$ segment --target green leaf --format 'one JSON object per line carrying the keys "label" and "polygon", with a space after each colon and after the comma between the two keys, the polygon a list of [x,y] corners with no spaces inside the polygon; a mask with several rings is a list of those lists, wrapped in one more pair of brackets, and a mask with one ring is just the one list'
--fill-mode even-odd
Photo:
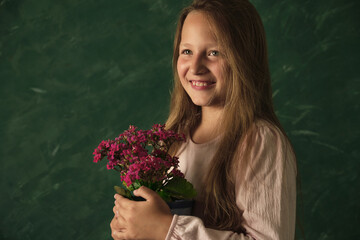
{"label": "green leaf", "polygon": [[186,180],[186,179],[178,177],[175,177],[169,181],[164,187],[163,189],[169,196],[181,199],[191,199],[195,197],[196,195],[196,191],[191,183]]}
{"label": "green leaf", "polygon": [[171,202],[172,200],[168,193],[164,191],[161,191],[157,192],[160,197],[166,202]]}
{"label": "green leaf", "polygon": [[133,183],[134,189],[134,190],[139,188],[143,185],[137,180]]}
{"label": "green leaf", "polygon": [[130,191],[125,188],[123,187],[125,186],[118,187],[120,186],[114,186],[114,189],[116,192],[124,197],[129,198],[127,199],[132,199],[132,195]]}

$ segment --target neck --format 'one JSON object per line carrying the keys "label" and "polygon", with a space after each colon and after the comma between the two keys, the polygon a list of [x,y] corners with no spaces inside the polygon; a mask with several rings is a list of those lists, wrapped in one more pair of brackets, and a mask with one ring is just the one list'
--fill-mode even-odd
{"label": "neck", "polygon": [[202,107],[201,117],[201,121],[200,125],[208,126],[209,128],[216,129],[220,122],[223,114],[223,108],[217,107]]}
{"label": "neck", "polygon": [[210,141],[218,136],[221,132],[221,124],[223,113],[223,108],[217,107],[202,107],[201,118],[200,124],[199,125],[193,132],[192,136],[192,140],[196,143],[204,143]]}

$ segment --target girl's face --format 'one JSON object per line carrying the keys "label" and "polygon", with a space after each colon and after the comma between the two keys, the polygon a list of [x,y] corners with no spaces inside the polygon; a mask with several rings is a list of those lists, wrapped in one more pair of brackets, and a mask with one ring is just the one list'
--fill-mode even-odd
{"label": "girl's face", "polygon": [[203,13],[194,11],[189,13],[184,22],[181,35],[181,41],[179,47],[179,57],[177,63],[177,69],[180,80],[183,87],[192,100],[194,104],[202,107],[209,106],[223,106],[225,98],[225,73],[227,66],[226,62],[215,38],[213,33],[210,28],[209,21]]}

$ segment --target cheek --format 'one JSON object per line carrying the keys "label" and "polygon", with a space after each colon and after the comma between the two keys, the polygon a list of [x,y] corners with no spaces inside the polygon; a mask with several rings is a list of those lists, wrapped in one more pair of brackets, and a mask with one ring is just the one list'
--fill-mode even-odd
{"label": "cheek", "polygon": [[180,82],[180,83],[185,90],[186,88],[185,81],[186,83],[185,76],[186,74],[184,69],[184,65],[183,60],[182,62],[180,58],[179,58],[177,62],[177,72]]}
{"label": "cheek", "polygon": [[180,58],[179,58],[177,62],[177,69],[180,79],[184,78],[186,74],[186,68],[187,70],[186,63],[186,62]]}
{"label": "cheek", "polygon": [[217,78],[220,78],[217,80],[221,81],[224,81],[225,75],[225,71],[224,73],[223,69],[218,69],[217,73],[216,71]]}
{"label": "cheek", "polygon": [[223,63],[224,64],[219,64],[216,68],[215,70],[214,68],[214,73],[215,73],[219,81],[226,82],[226,79],[229,75],[229,66],[227,64]]}

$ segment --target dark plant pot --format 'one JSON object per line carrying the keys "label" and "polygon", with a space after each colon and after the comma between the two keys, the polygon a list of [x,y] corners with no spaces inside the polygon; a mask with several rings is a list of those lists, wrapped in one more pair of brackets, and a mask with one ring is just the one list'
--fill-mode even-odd
{"label": "dark plant pot", "polygon": [[175,201],[167,203],[171,210],[172,214],[181,215],[191,215],[193,204],[194,201],[192,200],[175,200]]}

